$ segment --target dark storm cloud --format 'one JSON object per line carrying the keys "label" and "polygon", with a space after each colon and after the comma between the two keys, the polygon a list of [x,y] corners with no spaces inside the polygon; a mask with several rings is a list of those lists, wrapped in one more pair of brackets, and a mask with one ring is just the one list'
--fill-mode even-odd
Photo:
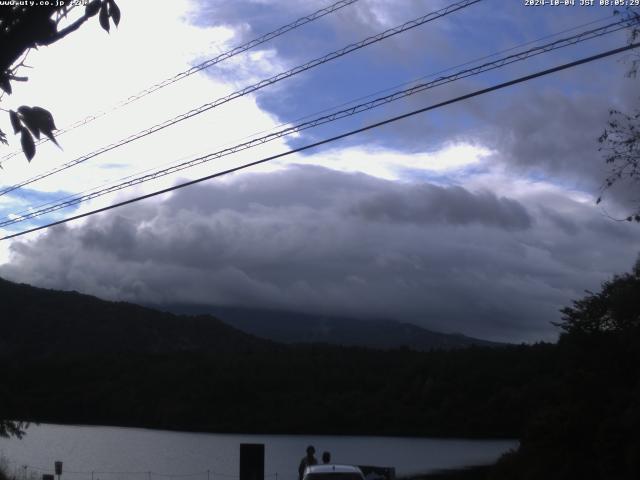
{"label": "dark storm cloud", "polygon": [[506,198],[499,198],[490,192],[472,193],[461,187],[441,187],[433,185],[419,186],[400,186],[393,191],[388,191],[374,195],[359,202],[351,209],[355,214],[372,221],[410,222],[419,224],[438,223],[461,225],[476,223],[512,230],[525,229],[531,227],[531,218],[524,207],[519,202]]}
{"label": "dark storm cloud", "polygon": [[162,203],[139,204],[90,219],[84,226],[54,228],[35,241],[14,242],[11,261],[0,268],[0,276],[41,286],[77,290],[107,298],[140,302],[238,305],[355,316],[396,318],[446,332],[457,331],[481,337],[514,341],[552,339],[555,334],[549,322],[558,319],[557,310],[615,272],[626,270],[634,259],[639,243],[623,232],[629,225],[610,224],[585,205],[546,193],[527,198],[527,203],[489,193],[427,184],[400,184],[363,175],[342,173],[316,167],[294,167],[282,172],[242,175],[227,183],[221,182],[180,191]]}
{"label": "dark storm cloud", "polygon": [[[617,96],[610,97],[597,93],[584,92],[568,95],[556,89],[530,90],[519,91],[501,110],[484,116],[487,126],[479,141],[496,152],[495,159],[519,174],[523,173],[546,179],[570,189],[579,189],[592,195],[594,200],[598,196],[609,169],[599,148],[598,139],[606,127],[610,109],[617,108],[629,112],[638,107],[637,81],[623,78],[623,66],[610,64],[621,77],[613,83]],[[608,191],[606,205],[614,209],[627,210],[637,198],[635,190],[626,186]]]}
{"label": "dark storm cloud", "polygon": [[603,166],[598,151],[598,138],[605,126],[610,105],[603,97],[585,95],[572,98],[556,90],[542,93],[534,92],[522,97],[520,102],[514,101],[501,111],[494,124],[497,131],[497,145],[509,164],[547,173],[571,177],[591,184],[602,175]]}
{"label": "dark storm cloud", "polygon": [[[605,61],[590,68],[574,69],[541,81],[528,82],[514,87],[478,97],[386,126],[381,130],[365,134],[368,142],[406,151],[432,150],[434,145],[463,142],[475,144],[491,149],[494,153],[492,161],[506,166],[513,174],[545,179],[569,189],[577,189],[591,194],[595,201],[609,169],[600,151],[598,139],[605,129],[611,108],[632,114],[640,105],[637,80],[624,77],[629,65],[619,57]],[[455,82],[411,97],[388,108],[378,119],[435,104],[495,84],[496,80],[484,77],[477,77]],[[624,211],[637,197],[635,189],[625,186],[611,191],[607,197]],[[504,80],[533,72],[537,68],[522,65],[510,67]],[[546,67],[562,63],[567,60],[559,56],[555,60],[545,63]]]}

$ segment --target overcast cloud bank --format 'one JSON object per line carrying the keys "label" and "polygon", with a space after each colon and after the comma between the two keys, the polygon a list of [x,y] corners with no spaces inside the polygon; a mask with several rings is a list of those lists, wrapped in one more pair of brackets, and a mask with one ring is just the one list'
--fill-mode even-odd
{"label": "overcast cloud bank", "polygon": [[339,172],[315,166],[295,166],[283,171],[242,175],[229,182],[217,182],[177,192],[165,201],[141,204],[89,219],[85,225],[53,228],[36,240],[13,243],[11,261],[0,268],[2,277],[53,288],[76,289],[105,298],[137,302],[236,305],[409,321],[443,332],[459,332],[487,339],[517,341],[554,340],[556,333],[549,321],[558,320],[558,309],[580,295],[583,288],[596,286],[614,264],[626,270],[636,237],[621,235],[617,226],[600,217],[591,206],[545,193],[523,199],[499,197],[489,191],[472,191],[458,186],[446,187],[425,183],[398,183],[361,174]]}

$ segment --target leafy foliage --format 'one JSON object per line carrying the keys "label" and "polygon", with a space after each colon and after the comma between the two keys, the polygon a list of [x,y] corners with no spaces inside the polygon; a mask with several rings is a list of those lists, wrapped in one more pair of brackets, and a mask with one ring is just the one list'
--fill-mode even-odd
{"label": "leafy foliage", "polygon": [[[0,42],[3,46],[0,50],[0,90],[9,95],[13,93],[12,82],[29,80],[16,74],[19,68],[24,65],[24,59],[29,49],[50,45],[76,30],[91,17],[99,13],[99,23],[108,33],[111,20],[117,27],[121,18],[121,12],[114,0],[93,0],[86,5],[82,16],[66,27],[59,29],[58,25],[74,7],[68,2],[46,2],[47,4],[28,5],[28,2],[18,2],[10,6],[0,6]],[[51,113],[40,107],[21,106],[17,112],[9,111],[10,120],[15,134],[19,134],[22,150],[29,161],[35,156],[36,148],[34,137],[39,140],[42,133],[57,145],[53,132],[56,128]],[[0,129],[0,143],[8,144],[5,133]]]}
{"label": "leafy foliage", "polygon": [[530,377],[520,373],[544,376],[544,367],[551,366],[542,359],[547,346],[521,351],[513,347],[493,352],[489,350],[420,353],[411,351],[379,352],[364,349],[322,346],[280,347],[267,352],[251,349],[240,352],[197,352],[60,355],[53,358],[16,362],[5,356],[1,361],[7,380],[15,385],[8,411],[16,417],[42,421],[127,425],[199,431],[234,432],[380,434],[482,437],[502,437],[517,436],[531,404],[521,396]]}
{"label": "leafy foliage", "polygon": [[29,162],[34,157],[36,149],[35,142],[33,138],[40,139],[40,134],[42,133],[58,146],[59,146],[53,134],[56,127],[51,113],[43,108],[35,106],[34,107],[20,106],[17,112],[12,110],[9,112],[10,116],[10,120],[15,134],[20,133],[22,149]]}
{"label": "leafy foliage", "polygon": [[616,276],[612,279],[603,283],[601,291],[596,293],[588,291],[587,296],[582,299],[573,302],[573,307],[566,307],[561,310],[563,315],[562,322],[555,324],[568,334],[590,334],[610,332],[616,333],[629,331],[640,327],[640,259],[638,259],[631,272]]}
{"label": "leafy foliage", "polygon": [[17,421],[9,420],[0,420],[0,437],[8,438],[9,437],[15,437],[20,438],[24,435],[25,431],[29,424],[26,422]]}
{"label": "leafy foliage", "polygon": [[[623,10],[614,10],[614,15],[622,15],[629,23],[628,44],[632,44],[636,42],[640,39],[640,29],[638,26],[638,22],[640,19],[640,12],[637,6],[628,6]],[[636,55],[631,58],[629,70],[627,72],[627,76],[634,79],[637,75],[638,69],[640,65],[640,57]]]}
{"label": "leafy foliage", "polygon": [[640,477],[640,438],[637,433],[640,429],[640,301],[640,260],[630,273],[616,276],[603,284],[599,293],[588,292],[584,298],[573,302],[573,306],[562,309],[563,317],[559,325],[564,332],[558,345],[559,370],[562,381],[554,400],[541,407],[528,419],[519,449],[501,460],[490,477],[497,480],[508,479],[605,479],[634,480]]}
{"label": "leafy foliage", "polygon": [[[602,134],[598,139],[600,144],[599,151],[605,156],[605,162],[609,165],[610,170],[601,189],[602,193],[595,202],[600,205],[605,191],[624,181],[632,183],[636,188],[640,178],[640,109],[636,109],[634,113],[624,113],[612,108],[609,112],[609,120]],[[629,22],[628,44],[636,43],[640,38],[640,29],[637,24],[640,20],[640,12],[637,8],[627,7],[623,12],[615,10],[615,14],[624,16]],[[637,73],[640,66],[640,57],[636,54],[630,58],[627,76],[631,78],[637,77]],[[637,209],[627,216],[624,220],[640,222],[640,209]]]}
{"label": "leafy foliage", "polygon": [[[606,163],[610,166],[610,172],[605,180],[603,191],[622,181],[629,181],[637,188],[640,183],[640,108],[633,113],[628,114],[615,110],[610,110],[610,117],[604,132],[599,138],[600,150],[604,155]],[[629,215],[625,220],[640,222],[640,209]],[[601,202],[603,196],[599,196],[597,203]]]}

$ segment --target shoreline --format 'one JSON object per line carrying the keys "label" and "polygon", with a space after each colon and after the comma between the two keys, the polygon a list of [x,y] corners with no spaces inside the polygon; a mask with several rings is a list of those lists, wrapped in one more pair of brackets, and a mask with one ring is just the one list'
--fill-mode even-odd
{"label": "shoreline", "polygon": [[[164,425],[156,426],[141,424],[131,424],[127,425],[112,423],[82,423],[70,421],[69,422],[45,419],[46,420],[23,420],[30,425],[25,430],[25,434],[29,433],[28,428],[32,426],[38,427],[42,425],[52,426],[88,428],[105,428],[146,430],[159,432],[199,434],[208,435],[244,435],[267,436],[322,436],[357,437],[402,438],[429,439],[448,441],[476,441],[499,442],[520,442],[519,438],[484,436],[454,436],[431,434],[391,433],[363,431],[331,432],[317,432],[313,430],[303,431],[283,432],[279,430],[268,431],[221,430],[213,431],[203,429],[175,428]],[[423,478],[421,475],[402,478]]]}
{"label": "shoreline", "polygon": [[421,474],[400,477],[396,480],[486,480],[489,472],[494,468],[495,464],[490,464],[488,465],[483,465],[471,466],[458,469],[442,470],[429,473]]}

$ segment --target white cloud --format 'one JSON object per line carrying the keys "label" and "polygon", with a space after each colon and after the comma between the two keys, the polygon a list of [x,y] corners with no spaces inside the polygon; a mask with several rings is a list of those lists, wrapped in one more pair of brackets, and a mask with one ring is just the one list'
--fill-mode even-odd
{"label": "white cloud", "polygon": [[[58,127],[63,127],[96,112],[109,111],[114,104],[189,67],[204,56],[209,57],[231,47],[234,31],[227,27],[197,27],[187,21],[192,3],[180,0],[160,6],[154,1],[122,2],[123,18],[119,28],[107,35],[93,19],[61,42],[31,54],[28,61],[35,69],[29,70],[30,82],[18,86],[2,107],[15,108],[22,103],[42,105],[53,113]],[[80,165],[27,186],[41,192],[80,192],[129,175],[200,155],[237,143],[249,133],[271,129],[276,124],[270,115],[258,109],[253,98],[249,96],[239,99],[145,138],[103,154]],[[6,162],[2,175],[3,184],[10,185],[49,171],[53,168],[198,106],[231,93],[235,86],[201,72],[165,88],[135,103],[114,111],[83,128],[79,128],[59,138],[63,151],[49,143],[38,147],[36,158],[29,164],[21,155]],[[190,178],[235,164],[248,156],[244,154],[231,161],[227,159],[182,173],[181,178]],[[257,58],[265,68],[277,68],[277,62],[265,52],[237,58],[235,65],[247,69]],[[14,195],[0,197],[0,205],[14,205],[14,214],[28,206]],[[143,192],[168,186],[176,181],[175,177],[153,182],[137,190]],[[284,142],[275,142],[259,151],[263,155],[283,150]],[[84,210],[106,205],[114,199],[110,198],[86,204]],[[18,138],[14,136],[12,148],[19,148]]]}
{"label": "white cloud", "polygon": [[308,157],[305,163],[311,163],[344,172],[361,172],[374,176],[390,180],[400,180],[406,178],[405,170],[421,170],[427,173],[432,172],[454,176],[458,170],[462,170],[468,167],[480,165],[491,152],[484,147],[465,143],[444,145],[441,149],[431,152],[422,152],[408,153],[376,147],[370,147],[365,145],[331,150],[318,155]]}

